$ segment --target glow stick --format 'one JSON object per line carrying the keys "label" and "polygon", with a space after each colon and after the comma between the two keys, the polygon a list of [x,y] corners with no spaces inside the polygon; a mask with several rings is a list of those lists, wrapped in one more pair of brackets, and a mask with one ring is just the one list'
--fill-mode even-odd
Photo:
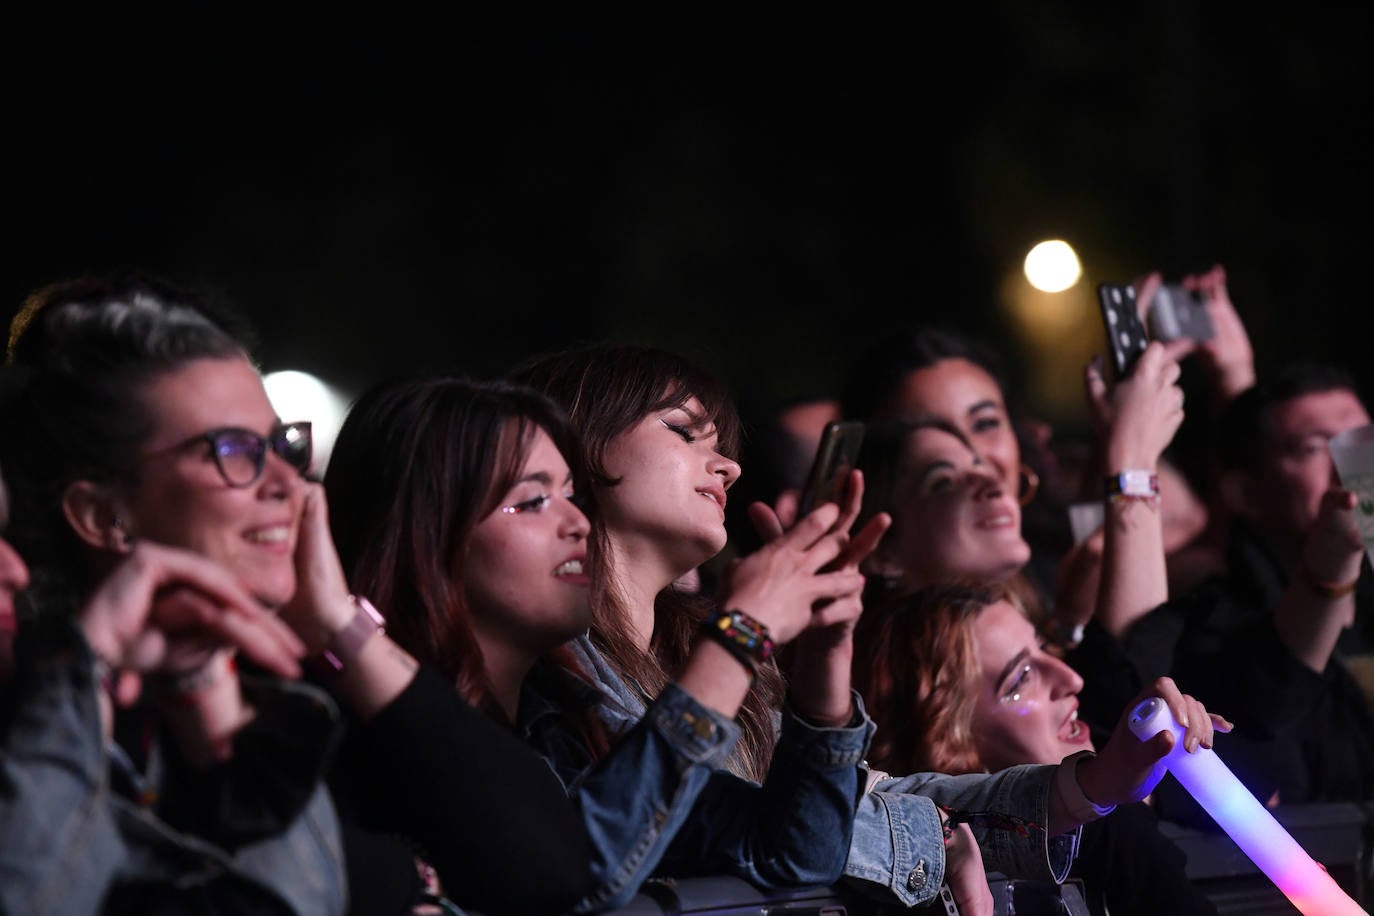
{"label": "glow stick", "polygon": [[[1166,703],[1160,697],[1143,700],[1132,712],[1127,724],[1142,742],[1167,729],[1175,735],[1174,747],[1161,762],[1277,887],[1305,916],[1337,914],[1367,914],[1304,850],[1211,750],[1200,747],[1190,755],[1184,748],[1184,729],[1178,725]],[[1155,783],[1163,772],[1157,769]]]}

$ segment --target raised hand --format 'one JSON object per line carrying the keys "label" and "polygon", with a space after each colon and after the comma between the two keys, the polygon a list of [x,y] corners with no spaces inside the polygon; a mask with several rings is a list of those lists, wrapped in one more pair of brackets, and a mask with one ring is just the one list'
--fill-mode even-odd
{"label": "raised hand", "polygon": [[1225,269],[1219,264],[1204,273],[1185,277],[1182,282],[1185,288],[1200,292],[1215,332],[1212,339],[1198,343],[1197,353],[1211,376],[1215,396],[1220,404],[1224,404],[1255,383],[1255,374],[1253,349],[1243,323],[1230,298],[1226,283]]}
{"label": "raised hand", "polygon": [[304,500],[295,557],[297,581],[296,591],[291,600],[281,608],[281,616],[307,644],[311,651],[318,652],[327,645],[332,635],[344,627],[352,619],[355,609],[350,600],[348,584],[331,535],[324,489],[320,483],[308,483]]}
{"label": "raised hand", "polygon": [[1080,787],[1089,800],[1099,805],[1115,805],[1142,801],[1158,780],[1157,765],[1175,746],[1172,732],[1161,732],[1147,741],[1140,741],[1129,728],[1128,717],[1137,704],[1147,698],[1158,696],[1166,702],[1179,725],[1185,727],[1184,746],[1189,754],[1201,747],[1211,748],[1215,732],[1229,732],[1233,726],[1221,716],[1209,713],[1200,701],[1179,691],[1172,679],[1163,676],[1146,687],[1129,703],[1107,743],[1098,756],[1080,763],[1077,774]]}
{"label": "raised hand", "polygon": [[1109,390],[1097,366],[1091,364],[1084,375],[1087,398],[1104,441],[1104,456],[1109,474],[1129,468],[1155,469],[1161,455],[1182,423],[1184,394],[1177,384],[1181,370],[1162,344],[1152,342],[1139,358],[1132,373]]}
{"label": "raised hand", "polygon": [[739,607],[767,626],[775,643],[781,645],[792,640],[813,623],[812,607],[818,602],[841,597],[862,589],[863,576],[853,569],[821,572],[840,556],[849,544],[848,534],[835,528],[842,512],[836,504],[826,503],[754,553],[735,562],[728,571],[721,594],[721,607]]}

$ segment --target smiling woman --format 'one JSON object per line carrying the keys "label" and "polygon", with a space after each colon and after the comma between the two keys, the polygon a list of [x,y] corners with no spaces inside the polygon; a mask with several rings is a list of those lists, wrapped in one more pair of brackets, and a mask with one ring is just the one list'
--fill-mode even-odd
{"label": "smiling woman", "polygon": [[[240,909],[267,912],[342,912],[345,900],[339,826],[320,778],[338,722],[337,711],[322,693],[238,677],[236,655],[288,677],[298,676],[302,644],[268,608],[280,607],[297,591],[294,546],[307,485],[290,459],[309,446],[300,435],[288,450],[254,368],[228,325],[210,316],[181,291],[151,280],[71,282],[36,293],[16,320],[9,350],[12,389],[3,401],[3,463],[13,489],[12,537],[35,571],[16,646],[16,684],[2,695],[7,708],[1,784],[0,909],[27,912],[132,912]],[[80,812],[54,823],[52,810]]]}
{"label": "smiling woman", "polygon": [[[871,705],[879,730],[869,757],[884,769],[931,768],[954,774],[994,771],[1022,764],[1055,763],[1095,748],[1085,724],[1078,721],[1078,699],[1083,680],[1061,660],[1045,652],[1033,626],[1020,608],[1005,592],[959,586],[931,586],[915,592],[859,640],[856,682]],[[1186,879],[1183,854],[1157,832],[1153,813],[1143,804],[1128,804],[1085,826],[1072,876],[1082,879],[1095,911],[1141,915],[1168,912],[1211,914],[1215,906]]]}

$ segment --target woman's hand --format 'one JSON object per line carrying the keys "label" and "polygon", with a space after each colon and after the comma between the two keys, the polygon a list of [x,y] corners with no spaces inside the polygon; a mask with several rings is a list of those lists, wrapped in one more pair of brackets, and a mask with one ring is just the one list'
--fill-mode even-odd
{"label": "woman's hand", "polygon": [[969,826],[961,823],[956,826],[945,847],[945,883],[954,897],[960,916],[991,916],[994,912],[994,903],[979,848]]}
{"label": "woman's hand", "polygon": [[1213,338],[1198,343],[1197,351],[1211,378],[1216,400],[1223,405],[1254,384],[1256,378],[1253,349],[1245,328],[1229,296],[1224,266],[1215,265],[1206,273],[1185,277],[1182,282],[1185,288],[1198,291],[1201,295],[1214,329]]}
{"label": "woman's hand", "polygon": [[[790,683],[790,699],[799,712],[817,724],[837,726],[847,723],[852,716],[850,692],[854,630],[862,613],[863,579],[858,567],[873,551],[890,525],[890,517],[884,513],[871,520],[826,568],[859,577],[853,590],[819,603],[814,607],[809,625],[796,641]],[[853,469],[844,483],[841,510],[830,530],[831,535],[846,536],[862,509],[863,479],[861,472]],[[791,507],[785,498],[775,510],[757,502],[750,507],[750,515],[762,539],[771,544],[784,536],[784,517]]]}
{"label": "woman's hand", "polygon": [[281,616],[298,634],[312,653],[320,653],[329,643],[333,636],[350,622],[356,610],[349,598],[350,590],[330,533],[325,493],[321,483],[308,483],[301,516],[295,555],[297,580],[296,591],[291,600],[281,608]]}
{"label": "woman's hand", "polygon": [[1084,374],[1087,398],[1104,441],[1103,454],[1108,474],[1128,469],[1156,470],[1160,456],[1173,438],[1183,419],[1183,390],[1176,385],[1181,371],[1177,362],[1169,356],[1163,344],[1151,343],[1137,361],[1130,375],[1120,381],[1109,391],[1097,365],[1091,363]]}
{"label": "woman's hand", "polygon": [[1233,726],[1221,716],[1209,713],[1201,702],[1179,691],[1172,679],[1163,676],[1145,688],[1130,702],[1106,745],[1097,757],[1079,763],[1077,775],[1080,787],[1089,800],[1099,805],[1119,805],[1143,800],[1158,780],[1157,764],[1173,750],[1175,739],[1171,731],[1162,731],[1144,742],[1135,736],[1128,724],[1129,715],[1141,701],[1156,696],[1164,699],[1178,724],[1184,727],[1184,747],[1189,754],[1200,748],[1211,748],[1215,732],[1229,732]]}
{"label": "woman's hand", "polygon": [[853,569],[820,572],[841,556],[849,542],[848,534],[836,528],[842,513],[837,505],[828,503],[819,507],[759,550],[735,562],[727,572],[720,603],[722,607],[737,607],[766,625],[774,642],[779,646],[789,642],[813,623],[813,604],[840,597],[862,590],[863,576]]}
{"label": "woman's hand", "polygon": [[253,711],[242,701],[233,654],[238,651],[283,677],[299,677],[304,646],[284,623],[262,607],[224,568],[200,555],[143,541],[106,577],[77,615],[77,623],[94,653],[113,669],[112,697],[101,690],[99,700],[102,731],[109,738],[113,719],[111,700],[128,706],[141,696],[145,674],[161,676],[155,696],[188,763],[200,768],[231,756],[233,735],[252,719]]}
{"label": "woman's hand", "polygon": [[[299,677],[304,647],[287,626],[265,609],[222,567],[203,556],[141,540],[95,591],[78,614],[78,624],[93,651],[111,667],[136,674],[187,670],[189,660],[205,660],[215,648],[234,648],[275,674],[291,678]],[[121,693],[120,700],[137,697],[137,681],[128,687],[133,696]]]}

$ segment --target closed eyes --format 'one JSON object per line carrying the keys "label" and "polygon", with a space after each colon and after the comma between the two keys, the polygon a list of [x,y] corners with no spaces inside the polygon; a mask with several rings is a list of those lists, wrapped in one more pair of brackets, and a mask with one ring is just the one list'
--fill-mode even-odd
{"label": "closed eyes", "polygon": [[660,419],[660,423],[666,428],[680,437],[687,443],[692,443],[696,441],[696,435],[687,427],[683,425],[671,423],[665,419]]}

